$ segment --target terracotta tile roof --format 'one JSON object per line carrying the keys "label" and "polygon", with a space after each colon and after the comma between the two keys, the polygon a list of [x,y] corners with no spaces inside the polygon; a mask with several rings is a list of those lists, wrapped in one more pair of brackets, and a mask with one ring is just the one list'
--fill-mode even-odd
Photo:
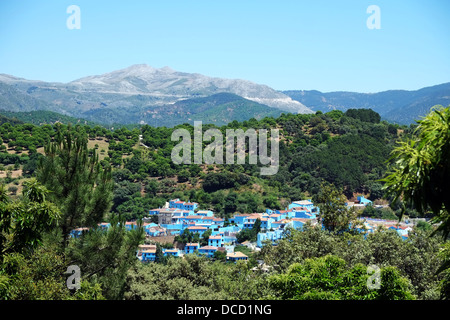
{"label": "terracotta tile roof", "polygon": [[199,243],[186,243],[186,246],[199,246]]}
{"label": "terracotta tile roof", "polygon": [[187,228],[191,230],[193,229],[204,230],[208,229],[207,227],[199,226],[190,226]]}
{"label": "terracotta tile roof", "polygon": [[201,219],[199,220],[205,219],[205,217],[200,215],[193,215],[189,216],[183,217],[183,219],[190,220]]}
{"label": "terracotta tile roof", "polygon": [[295,211],[297,210],[308,211],[309,213],[310,209],[305,207],[300,206],[298,207],[293,207],[291,208],[294,212]]}
{"label": "terracotta tile roof", "polygon": [[144,245],[139,245],[139,247],[138,248],[143,250],[148,249],[156,249],[156,245],[154,244],[142,244]]}
{"label": "terracotta tile roof", "polygon": [[238,258],[239,257],[243,257],[247,258],[249,257],[241,252],[237,251],[231,253],[227,253],[227,258],[230,257],[234,257]]}
{"label": "terracotta tile roof", "polygon": [[295,221],[299,221],[304,222],[313,221],[313,219],[303,218],[292,218],[291,220]]}
{"label": "terracotta tile roof", "polygon": [[217,250],[218,248],[214,246],[203,246],[205,247],[200,247],[199,249],[214,250],[214,249]]}

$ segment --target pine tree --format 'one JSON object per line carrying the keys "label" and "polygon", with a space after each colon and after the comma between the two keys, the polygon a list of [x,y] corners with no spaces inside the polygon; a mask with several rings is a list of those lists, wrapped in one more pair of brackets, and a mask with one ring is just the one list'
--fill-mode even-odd
{"label": "pine tree", "polygon": [[[113,185],[111,167],[102,168],[95,150],[88,150],[88,137],[85,131],[79,126],[73,128],[69,125],[66,129],[58,125],[54,141],[45,147],[46,156],[40,162],[37,174],[39,180],[52,191],[50,195],[53,201],[61,207],[62,217],[59,224],[63,235],[63,243],[66,261],[79,267],[85,280],[101,284],[104,296],[108,299],[120,299],[123,293],[124,283],[128,269],[136,262],[136,251],[139,244],[143,242],[144,233],[140,220],[135,230],[126,231],[124,218],[117,215],[111,215],[107,217],[110,224],[108,229],[104,230],[97,225],[106,218],[112,205]],[[70,231],[78,227],[88,227],[89,231],[77,239],[69,239]]]}
{"label": "pine tree", "polygon": [[60,125],[56,127],[57,131],[54,141],[45,146],[45,157],[41,158],[37,172],[37,179],[51,191],[50,197],[52,201],[58,205],[62,212],[62,218],[60,223],[65,244],[71,230],[78,227],[91,227],[101,222],[111,205],[113,186],[110,167],[102,168],[95,150],[88,150],[88,138],[86,132],[79,126],[73,128],[69,125],[66,129]]}

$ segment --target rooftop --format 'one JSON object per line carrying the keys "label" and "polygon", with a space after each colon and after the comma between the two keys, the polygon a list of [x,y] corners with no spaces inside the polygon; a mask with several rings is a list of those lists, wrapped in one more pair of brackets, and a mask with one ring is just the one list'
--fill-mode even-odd
{"label": "rooftop", "polygon": [[227,253],[227,258],[230,257],[241,258],[239,257],[243,258],[247,258],[249,257],[241,252],[237,251],[234,252],[230,253]]}
{"label": "rooftop", "polygon": [[202,246],[204,247],[200,247],[199,250],[203,249],[208,250],[217,250],[217,247],[213,246]]}

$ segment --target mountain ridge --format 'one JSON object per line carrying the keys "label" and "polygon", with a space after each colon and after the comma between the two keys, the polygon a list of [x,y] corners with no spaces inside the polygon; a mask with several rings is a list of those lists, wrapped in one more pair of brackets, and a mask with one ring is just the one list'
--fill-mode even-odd
{"label": "mountain ridge", "polygon": [[[148,114],[158,109],[160,122],[168,123],[166,118],[170,116],[172,106],[181,101],[199,98],[208,98],[204,101],[210,104],[216,94],[225,93],[236,95],[244,99],[232,108],[235,112],[229,120],[244,120],[251,115],[245,111],[246,105],[259,116],[271,116],[280,112],[299,113],[313,113],[317,111],[327,112],[335,109],[344,111],[350,108],[370,108],[379,113],[383,119],[402,124],[409,124],[423,116],[435,105],[450,105],[450,82],[414,90],[390,90],[373,93],[362,93],[347,91],[323,92],[316,90],[275,90],[266,85],[240,79],[228,79],[208,76],[200,74],[177,71],[169,67],[155,68],[146,64],[136,64],[128,67],[97,75],[86,76],[66,83],[31,80],[0,73],[0,108],[9,111],[21,111],[44,110],[53,111],[65,115],[97,122],[100,117],[105,124],[120,123],[124,124],[158,122],[154,117],[149,119]],[[209,121],[220,123],[222,120],[214,119],[212,111],[208,109],[208,115],[204,115]],[[178,108],[181,121],[190,119],[184,111]],[[210,105],[213,110],[224,109],[216,105]],[[195,116],[201,121],[203,115],[199,113]],[[188,105],[196,104],[193,100]]]}
{"label": "mountain ridge", "polygon": [[321,92],[317,90],[285,90],[281,92],[306,105],[314,111],[318,111],[327,112],[333,110],[338,110],[345,111],[351,108],[370,108],[379,113],[383,119],[402,124],[408,124],[413,123],[421,117],[426,115],[433,106],[437,105],[450,106],[450,82],[413,90],[389,90],[373,93],[362,93],[347,91]]}
{"label": "mountain ridge", "polygon": [[[97,121],[100,114],[107,123],[121,122],[128,123],[145,122],[144,111],[154,108],[165,108],[179,101],[195,98],[205,98],[220,93],[231,93],[247,100],[243,105],[250,105],[248,101],[253,101],[252,108],[258,108],[265,111],[267,115],[274,114],[273,110],[268,107],[294,113],[313,113],[310,109],[284,94],[265,85],[259,84],[246,80],[211,77],[196,73],[187,73],[174,70],[169,67],[155,68],[145,64],[140,64],[102,74],[83,77],[66,83],[48,82],[37,80],[29,80],[8,75],[0,74],[0,81],[7,90],[5,86],[10,86],[22,100],[32,99],[34,108],[48,110],[79,118],[85,118],[92,121]],[[6,103],[4,109],[8,111],[23,111],[18,103]],[[245,113],[238,110],[236,119],[230,120],[247,120],[240,117]],[[262,115],[258,110],[254,109],[257,113]],[[43,101],[39,105],[36,101]]]}

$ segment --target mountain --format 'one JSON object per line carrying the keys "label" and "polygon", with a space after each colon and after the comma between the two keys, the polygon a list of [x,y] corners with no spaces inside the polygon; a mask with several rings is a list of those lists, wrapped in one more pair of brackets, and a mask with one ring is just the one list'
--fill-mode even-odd
{"label": "mountain", "polygon": [[110,125],[114,123],[125,124],[143,124],[171,126],[181,123],[196,120],[217,124],[227,123],[234,120],[246,120],[252,117],[258,118],[276,115],[281,112],[302,113],[312,113],[319,110],[325,112],[336,109],[345,111],[350,108],[370,108],[379,113],[383,119],[402,124],[409,124],[427,113],[432,106],[439,104],[446,106],[450,104],[450,82],[413,91],[393,90],[376,93],[328,92],[297,90],[277,91],[267,86],[244,80],[210,77],[196,73],[187,73],[174,70],[168,67],[154,68],[145,64],[139,64],[100,75],[87,76],[67,83],[49,82],[19,78],[11,75],[0,74],[0,108],[7,111],[24,112],[40,110],[54,111],[64,115]]}
{"label": "mountain", "polygon": [[318,111],[327,112],[335,109],[344,111],[351,108],[370,108],[380,114],[383,119],[393,122],[403,124],[408,124],[413,123],[421,117],[426,115],[433,106],[437,105],[450,106],[450,83],[445,83],[439,85],[428,87],[413,91],[401,90],[392,90],[376,93],[336,92],[323,93],[315,90],[310,91],[298,90],[283,91],[283,93],[307,106],[314,111]]}
{"label": "mountain", "polygon": [[[167,67],[157,69],[145,64],[141,64],[104,74],[85,77],[68,83],[48,82],[29,80],[0,73],[1,94],[0,109],[12,111],[50,110],[74,117],[107,124],[116,123],[128,124],[133,123],[165,123],[172,127],[170,120],[187,121],[189,110],[180,110],[181,106],[191,105],[191,102],[176,105],[177,102],[199,98],[206,98],[210,102],[218,98],[215,94],[224,93],[232,94],[246,100],[241,100],[239,105],[234,97],[233,113],[228,116],[227,122],[234,120],[245,120],[253,117],[249,110],[259,117],[275,114],[281,111],[296,113],[313,113],[310,109],[286,95],[267,86],[244,80],[215,78],[195,73],[178,72]],[[201,112],[210,112],[203,117],[198,111],[195,117],[200,120],[207,119],[213,123],[223,123],[223,112],[215,119],[214,110],[219,110],[219,104],[214,104]],[[174,116],[174,105],[179,111],[178,116]],[[2,92],[12,92],[6,96]]]}
{"label": "mountain", "polygon": [[[24,93],[11,86],[4,83],[0,82],[0,109],[14,111],[18,112],[40,110],[44,109],[49,110],[54,110],[59,108],[43,100],[33,97],[26,93]],[[61,112],[62,110],[56,110]]]}
{"label": "mountain", "polygon": [[289,112],[304,113],[312,112],[303,105],[280,92],[273,89],[265,85],[258,84],[245,80],[216,78],[194,73],[187,73],[175,71],[168,67],[164,67],[159,69],[143,64],[138,64],[128,68],[97,76],[90,76],[73,81],[69,83],[69,89],[79,92],[92,92],[92,91],[109,94],[142,95],[148,96],[168,102],[173,102],[194,97],[204,97],[223,92],[236,94],[246,99],[250,100]]}
{"label": "mountain", "polygon": [[[242,121],[254,118],[258,120],[268,116],[277,117],[284,111],[266,106],[230,93],[219,93],[207,97],[187,99],[178,101],[172,104],[159,105],[138,109],[131,108],[125,109],[115,109],[112,111],[105,109],[93,109],[84,113],[87,118],[97,119],[98,122],[104,123],[108,123],[110,119],[116,116],[128,117],[133,123],[148,124],[154,126],[161,126],[172,127],[179,124],[192,122],[198,120],[203,122],[220,126],[228,123],[233,120]],[[134,111],[131,115],[127,114],[130,110]]]}

